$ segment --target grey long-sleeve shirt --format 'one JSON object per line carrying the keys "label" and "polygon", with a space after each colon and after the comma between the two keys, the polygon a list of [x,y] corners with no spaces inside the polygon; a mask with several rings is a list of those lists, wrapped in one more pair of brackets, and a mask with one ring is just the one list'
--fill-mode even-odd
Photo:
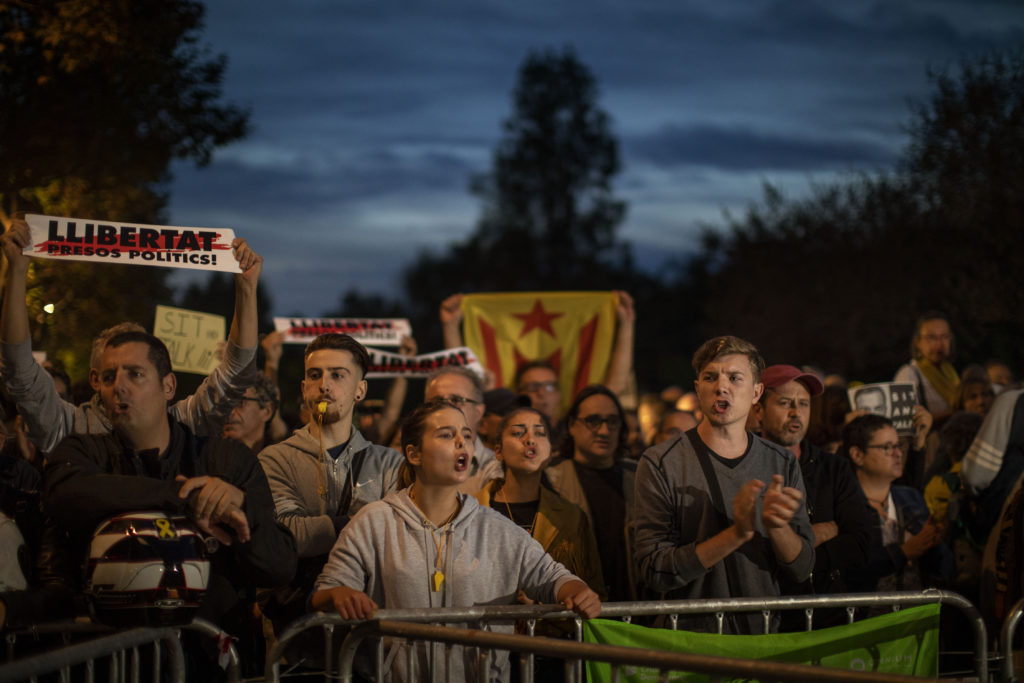
{"label": "grey long-sleeve shirt", "polygon": [[[76,406],[60,398],[51,377],[33,358],[30,340],[21,343],[0,343],[0,373],[10,396],[16,403],[27,424],[29,436],[41,451],[49,454],[65,436],[73,433],[102,435],[111,432],[112,426],[99,401],[98,395],[88,402]],[[228,340],[222,362],[206,377],[195,393],[169,407],[170,415],[199,436],[218,435],[225,417],[251,384],[256,348],[242,348]]]}
{"label": "grey long-sleeve shirt", "polygon": [[[744,485],[755,478],[770,484],[773,474],[782,474],[785,484],[805,492],[798,460],[788,451],[748,433],[750,441],[747,454],[728,463],[714,455],[708,456],[717,478],[724,509],[717,509],[709,492],[709,484],[688,436],[649,448],[641,458],[636,476],[634,525],[636,562],[643,580],[649,589],[679,599],[743,597],[773,597],[779,595],[778,576],[782,574],[795,581],[807,579],[814,562],[813,533],[805,505],[801,505],[790,524],[802,541],[801,551],[792,563],[783,564],[778,561],[761,520],[762,499],[757,502],[755,535],[725,560],[706,570],[697,557],[696,546],[733,524],[732,500]],[[731,588],[726,561],[732,562],[734,579]],[[758,614],[752,623],[759,623],[762,616]]]}

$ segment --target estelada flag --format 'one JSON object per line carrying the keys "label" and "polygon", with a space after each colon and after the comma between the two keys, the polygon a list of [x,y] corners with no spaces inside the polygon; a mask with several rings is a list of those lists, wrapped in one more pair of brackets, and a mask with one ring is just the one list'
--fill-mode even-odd
{"label": "estelada flag", "polygon": [[603,382],[612,352],[616,321],[615,313],[616,297],[613,292],[531,292],[527,293],[493,293],[464,295],[461,304],[465,345],[472,349],[483,364],[495,374],[496,386],[512,386],[518,367],[535,360],[545,360],[557,371],[564,404],[568,405],[578,391],[589,384]]}

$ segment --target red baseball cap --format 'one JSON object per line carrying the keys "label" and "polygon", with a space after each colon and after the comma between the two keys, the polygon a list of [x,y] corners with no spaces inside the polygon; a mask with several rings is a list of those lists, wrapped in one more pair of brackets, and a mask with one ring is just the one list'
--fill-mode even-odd
{"label": "red baseball cap", "polygon": [[779,387],[791,381],[798,381],[805,386],[812,397],[823,393],[824,387],[820,379],[813,374],[807,373],[792,365],[773,365],[768,367],[762,372],[761,380],[766,389]]}

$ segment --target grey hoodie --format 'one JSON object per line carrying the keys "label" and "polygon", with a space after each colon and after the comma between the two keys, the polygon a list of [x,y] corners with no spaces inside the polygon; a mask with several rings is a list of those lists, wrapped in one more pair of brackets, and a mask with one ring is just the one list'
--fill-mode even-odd
{"label": "grey hoodie", "polygon": [[[318,439],[311,434],[307,425],[282,442],[266,447],[259,455],[259,460],[266,474],[275,505],[276,516],[291,532],[296,539],[299,558],[306,558],[327,554],[337,539],[333,518],[353,514],[366,504],[380,499],[397,486],[399,468],[404,460],[399,451],[369,443],[354,427],[348,445],[337,459],[325,454],[323,466],[318,459],[320,448]],[[352,481],[352,497],[348,511],[339,509],[344,488],[350,475],[353,459],[361,450],[366,452],[357,480]],[[323,467],[323,480],[327,488],[324,499],[318,493],[318,471]]]}
{"label": "grey hoodie", "polygon": [[[460,493],[461,509],[449,526],[438,529],[416,507],[405,488],[363,508],[342,531],[317,582],[316,591],[342,586],[362,590],[382,608],[466,607],[486,604],[503,605],[516,603],[519,589],[536,602],[555,603],[558,590],[569,581],[579,579],[544,552],[542,546],[513,522],[493,510],[480,506],[474,498]],[[424,680],[446,680],[444,647],[418,645],[418,677]],[[450,680],[478,680],[479,660],[470,649],[454,648],[448,660]],[[406,680],[404,643],[393,643],[388,657],[394,657],[392,669],[396,680]],[[508,653],[493,653],[488,680],[506,680],[508,673]],[[441,566],[445,579],[440,592],[433,592],[432,579],[440,545],[443,550]],[[493,631],[512,632],[512,625],[491,627]]]}

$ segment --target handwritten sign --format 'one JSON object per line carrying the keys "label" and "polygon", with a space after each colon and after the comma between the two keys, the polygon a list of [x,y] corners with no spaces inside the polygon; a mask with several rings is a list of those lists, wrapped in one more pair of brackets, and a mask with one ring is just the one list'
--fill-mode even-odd
{"label": "handwritten sign", "polygon": [[225,340],[225,317],[167,306],[157,305],[154,326],[154,335],[162,340],[167,346],[171,356],[173,371],[207,374],[213,370],[219,362],[217,355],[218,346]]}
{"label": "handwritten sign", "polygon": [[425,377],[442,367],[466,367],[476,372],[483,378],[484,371],[473,351],[466,346],[438,352],[415,356],[407,356],[369,348],[370,362],[367,378],[374,378],[400,376],[411,377]]}
{"label": "handwritten sign", "polygon": [[30,227],[31,243],[22,253],[33,257],[53,259],[141,265],[230,272],[242,272],[231,251],[234,232],[229,229],[182,227],[118,223],[86,219],[27,214],[26,221]]}
{"label": "handwritten sign", "polygon": [[321,334],[334,333],[348,334],[363,344],[381,346],[399,346],[403,336],[412,336],[411,325],[407,319],[345,318],[276,318],[274,320],[275,329],[284,335],[282,343],[308,343]]}

